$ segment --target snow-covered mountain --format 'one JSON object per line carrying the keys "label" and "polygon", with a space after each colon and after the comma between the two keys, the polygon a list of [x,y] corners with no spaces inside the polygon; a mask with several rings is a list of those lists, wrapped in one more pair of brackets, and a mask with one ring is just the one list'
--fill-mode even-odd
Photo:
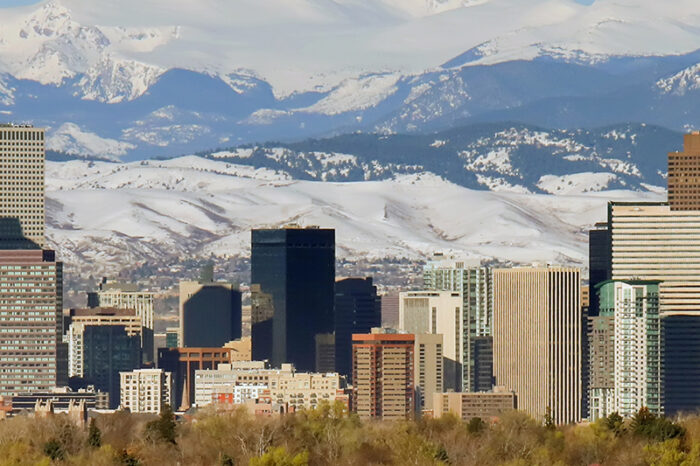
{"label": "snow-covered mountain", "polygon": [[[76,153],[93,153],[94,140],[111,141],[99,155],[130,159],[197,151],[211,147],[269,140],[286,140],[353,131],[393,133],[435,131],[463,123],[510,120],[558,128],[590,127],[633,121],[657,124],[678,130],[696,126],[700,115],[698,75],[700,36],[700,3],[694,0],[676,0],[671,7],[655,0],[598,0],[588,6],[569,0],[314,0],[165,1],[48,0],[31,6],[0,9],[0,118],[47,126],[54,145]],[[66,126],[84,137],[65,143]]]}
{"label": "snow-covered mountain", "polygon": [[487,259],[516,262],[548,261],[585,266],[587,247],[585,229],[604,218],[608,199],[662,199],[663,194],[616,191],[558,196],[469,190],[426,172],[398,176],[381,181],[341,183],[292,180],[287,173],[192,156],[168,160],[121,163],[79,161],[47,162],[48,236],[74,277],[88,277],[146,266],[164,276],[186,261],[207,257],[232,258],[248,256],[251,227],[272,227],[292,223],[333,227],[337,232],[338,257],[345,261],[424,260],[436,251],[451,252]]}

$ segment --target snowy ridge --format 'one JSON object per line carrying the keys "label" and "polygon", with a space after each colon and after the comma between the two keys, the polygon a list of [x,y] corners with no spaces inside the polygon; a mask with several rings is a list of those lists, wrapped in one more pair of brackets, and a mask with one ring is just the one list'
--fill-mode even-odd
{"label": "snowy ridge", "polygon": [[92,133],[87,132],[83,130],[77,125],[73,123],[65,123],[58,128],[49,132],[47,136],[46,147],[47,149],[61,152],[72,155],[85,156],[112,159],[117,159],[135,147],[129,143],[107,138],[102,138]]}
{"label": "snowy ridge", "polygon": [[[250,228],[279,226],[287,223],[312,224],[337,228],[338,257],[349,260],[378,260],[392,258],[424,259],[437,250],[472,254],[478,257],[526,263],[539,260],[583,266],[586,258],[586,228],[604,217],[607,199],[660,199],[662,195],[621,192],[609,192],[592,195],[555,196],[474,191],[452,184],[432,174],[418,173],[383,181],[355,183],[325,183],[289,180],[283,174],[194,157],[185,157],[166,161],[146,161],[126,164],[78,161],[47,164],[47,183],[49,236],[64,261],[82,273],[110,273],[127,264],[135,266],[157,260],[176,262],[178,257],[207,257],[211,254],[228,257],[240,257],[249,254]],[[453,214],[469,209],[469,216]]]}

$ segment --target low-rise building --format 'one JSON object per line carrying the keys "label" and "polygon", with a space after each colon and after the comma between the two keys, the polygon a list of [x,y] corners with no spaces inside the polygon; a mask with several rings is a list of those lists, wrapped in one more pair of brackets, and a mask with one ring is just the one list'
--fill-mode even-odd
{"label": "low-rise building", "polygon": [[120,372],[121,384],[120,409],[128,409],[133,413],[152,413],[159,414],[164,405],[172,405],[172,383],[171,374],[160,369],[141,369],[128,372]]}
{"label": "low-rise building", "polygon": [[491,420],[498,417],[505,412],[517,409],[517,397],[514,392],[506,391],[505,389],[497,387],[493,392],[459,392],[437,393],[433,394],[433,403],[434,417],[438,418],[448,413],[453,414],[463,420],[468,421],[474,418],[479,418],[483,420]]}

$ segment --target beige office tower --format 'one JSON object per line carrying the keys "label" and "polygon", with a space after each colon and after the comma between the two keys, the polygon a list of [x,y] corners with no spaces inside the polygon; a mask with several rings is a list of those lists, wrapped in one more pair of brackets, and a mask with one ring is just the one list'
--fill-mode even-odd
{"label": "beige office tower", "polygon": [[661,314],[680,313],[700,315],[700,233],[700,210],[674,210],[666,203],[636,203],[610,202],[608,210],[608,222],[611,234],[611,249],[612,279],[625,281],[646,280],[660,281],[659,306]]}
{"label": "beige office tower", "polygon": [[62,310],[62,263],[56,261],[54,251],[26,249],[22,250],[0,250],[0,341],[0,396],[12,396],[26,391],[48,390],[67,383],[67,367],[59,367],[60,363],[67,363],[65,353],[61,358]]}
{"label": "beige office tower", "polygon": [[141,320],[144,330],[141,335],[143,356],[144,362],[150,362],[154,361],[154,343],[153,339],[154,329],[154,293],[141,290],[138,285],[130,283],[125,283],[112,280],[103,279],[98,291],[89,295],[88,299],[90,307],[97,307],[127,309],[134,310]]}
{"label": "beige office tower", "polygon": [[549,408],[553,419],[558,425],[580,421],[582,392],[581,374],[582,356],[582,315],[580,303],[580,270],[576,268],[552,267],[534,267],[528,268],[496,269],[494,273],[494,372],[496,384],[517,393],[518,407],[541,421]]}
{"label": "beige office tower", "polygon": [[414,383],[416,390],[416,403],[418,412],[433,412],[433,399],[434,393],[443,393],[443,355],[442,351],[443,343],[443,335],[439,334],[417,334],[415,337],[414,360]]}
{"label": "beige office tower", "polygon": [[463,348],[467,343],[464,329],[463,298],[461,293],[446,291],[419,291],[415,292],[401,292],[399,298],[399,329],[412,334],[443,334],[443,381],[445,390],[462,391]]}
{"label": "beige office tower", "polygon": [[0,248],[7,249],[43,248],[45,243],[44,233],[45,229],[45,195],[44,180],[45,164],[44,129],[23,125],[0,125]]}

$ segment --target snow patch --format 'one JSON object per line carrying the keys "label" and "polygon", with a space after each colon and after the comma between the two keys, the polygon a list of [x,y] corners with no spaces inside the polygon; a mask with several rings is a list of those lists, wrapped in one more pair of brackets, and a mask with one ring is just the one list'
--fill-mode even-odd
{"label": "snow patch", "polygon": [[53,150],[75,155],[89,156],[112,159],[117,159],[135,147],[133,144],[108,138],[103,138],[93,133],[84,131],[77,125],[73,123],[65,123],[58,128],[47,135],[46,149]]}

